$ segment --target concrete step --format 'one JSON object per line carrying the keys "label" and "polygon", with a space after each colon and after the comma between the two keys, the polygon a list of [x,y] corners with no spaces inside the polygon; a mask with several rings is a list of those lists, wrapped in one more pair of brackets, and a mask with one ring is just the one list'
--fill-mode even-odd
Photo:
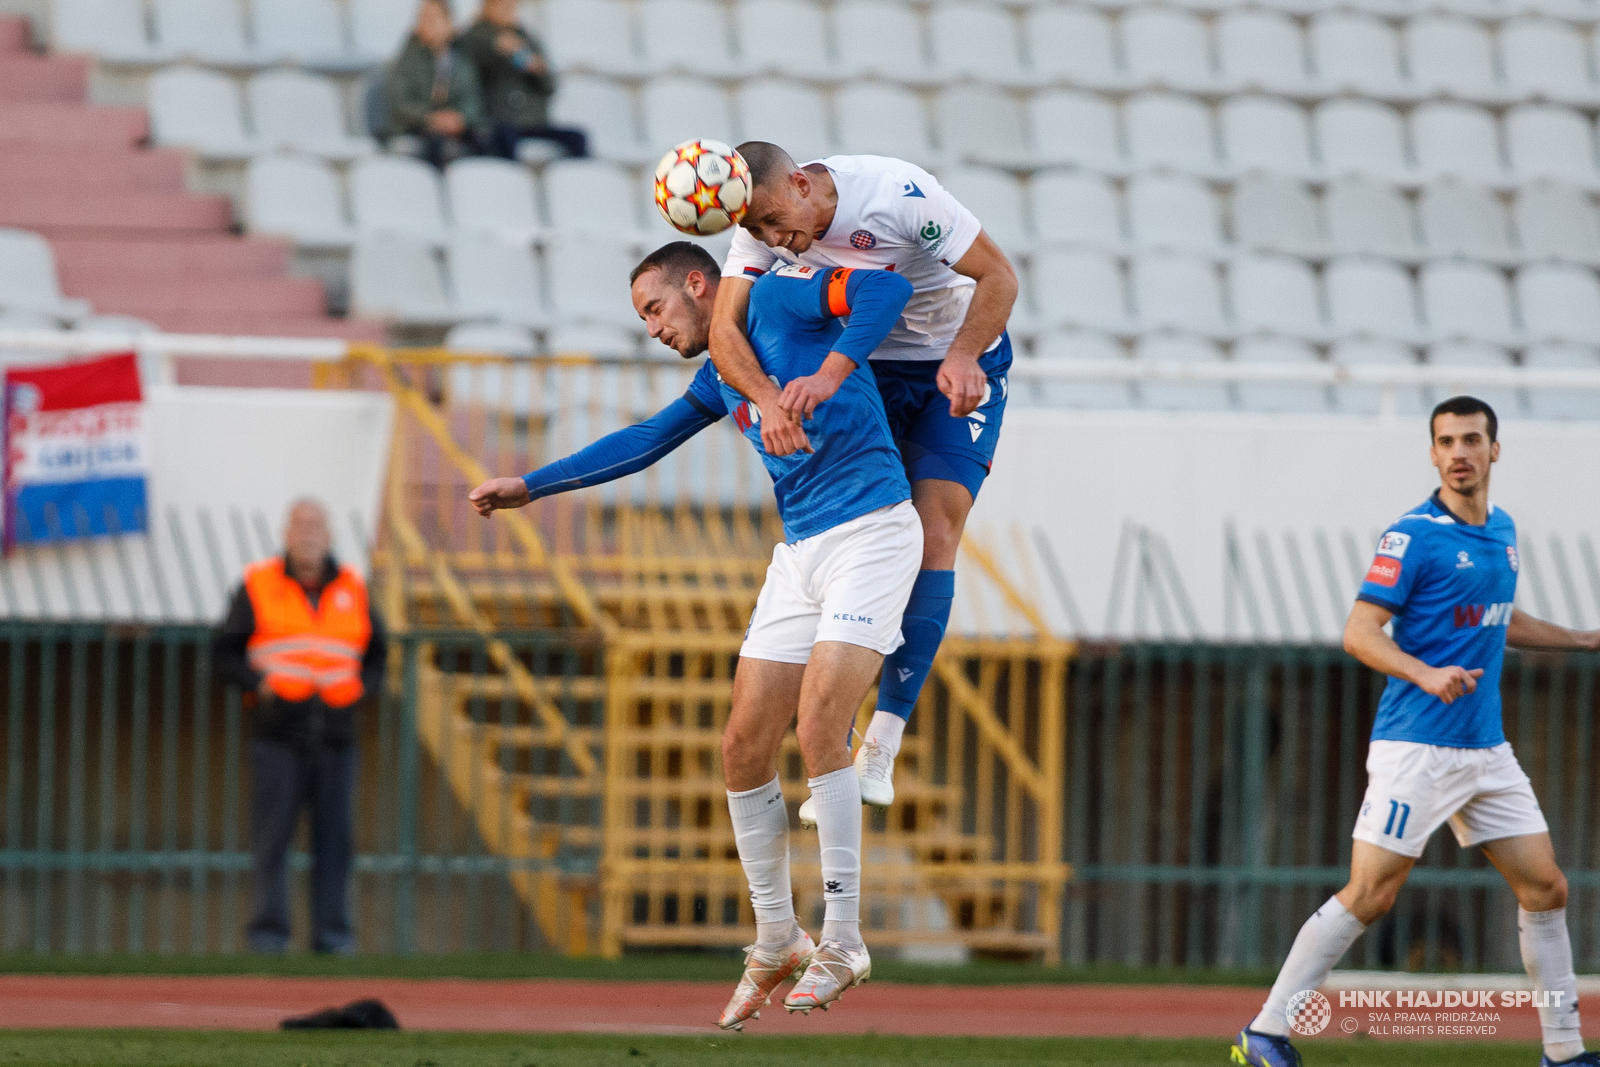
{"label": "concrete step", "polygon": [[175,149],[136,150],[121,146],[82,144],[11,143],[0,157],[0,196],[25,195],[39,189],[99,194],[111,190],[182,193],[185,189],[185,154]]}
{"label": "concrete step", "polygon": [[145,139],[149,131],[148,115],[143,108],[98,106],[52,102],[22,101],[0,101],[0,156],[14,151],[13,143],[133,145]]}
{"label": "concrete step", "polygon": [[133,274],[120,278],[75,285],[70,293],[90,301],[97,312],[133,315],[156,321],[174,314],[185,314],[204,309],[205,313],[280,318],[304,317],[315,318],[325,315],[326,297],[321,283],[311,278],[219,277],[151,278]]}
{"label": "concrete step", "polygon": [[108,231],[130,234],[156,235],[166,231],[227,232],[232,224],[232,205],[226,197],[152,192],[105,192],[88,197],[75,190],[39,191],[27,196],[0,197],[0,225],[35,230],[50,239]]}
{"label": "concrete step", "polygon": [[90,59],[82,56],[43,56],[25,52],[0,52],[0,102],[24,101],[53,102],[80,105],[86,102]]}
{"label": "concrete step", "polygon": [[191,277],[272,278],[285,276],[291,253],[289,242],[277,239],[206,234],[186,239],[159,240],[104,237],[59,238],[52,241],[63,286],[68,292],[81,285],[96,285],[134,275],[170,281]]}
{"label": "concrete step", "polygon": [[8,14],[0,17],[0,54],[16,52],[32,52],[33,44],[30,22],[27,16]]}
{"label": "concrete step", "polygon": [[386,333],[384,323],[363,319],[342,320],[328,317],[262,315],[222,312],[209,309],[194,309],[189,311],[164,313],[151,319],[162,329],[169,332],[233,335],[298,337],[327,337],[351,340],[382,342]]}

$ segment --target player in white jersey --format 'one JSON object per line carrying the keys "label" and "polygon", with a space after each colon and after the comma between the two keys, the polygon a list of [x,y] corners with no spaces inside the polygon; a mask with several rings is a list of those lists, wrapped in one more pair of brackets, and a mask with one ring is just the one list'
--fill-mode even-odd
{"label": "player in white jersey", "polygon": [[[783,264],[892,270],[910,281],[914,292],[900,319],[870,360],[913,491],[913,501],[923,526],[923,559],[903,623],[904,645],[885,660],[875,713],[855,758],[864,802],[885,807],[893,800],[892,772],[901,736],[943,638],[954,590],[954,566],[964,524],[992,461],[1005,408],[1011,348],[1005,329],[1018,289],[1014,269],[974,216],[924,170],[905,161],[881,156],[832,156],[799,167],[781,147],[765,142],[748,142],[738,147],[751,169],[751,203],[726,259],[711,328],[711,357],[723,379],[769,416],[760,422],[764,447],[779,456],[808,446],[800,421],[832,396],[847,370],[833,365],[780,391],[760,370],[744,332],[745,310],[753,280]],[[800,812],[802,824],[811,825],[809,801]]]}

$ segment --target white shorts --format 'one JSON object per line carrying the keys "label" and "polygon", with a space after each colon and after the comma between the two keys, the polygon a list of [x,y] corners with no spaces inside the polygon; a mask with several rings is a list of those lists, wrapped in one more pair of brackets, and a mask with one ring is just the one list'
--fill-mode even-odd
{"label": "white shorts", "polygon": [[1508,741],[1491,748],[1456,748],[1382,739],[1371,742],[1367,762],[1369,782],[1352,836],[1404,856],[1420,857],[1431,834],[1448,819],[1459,845],[1468,847],[1503,838],[1548,832],[1548,827],[1530,783]]}
{"label": "white shorts", "polygon": [[801,664],[808,663],[815,642],[837,641],[869,648],[886,655],[903,644],[900,623],[921,563],[923,547],[921,522],[910,500],[868,513],[809,538],[776,546],[741,649],[742,657]]}

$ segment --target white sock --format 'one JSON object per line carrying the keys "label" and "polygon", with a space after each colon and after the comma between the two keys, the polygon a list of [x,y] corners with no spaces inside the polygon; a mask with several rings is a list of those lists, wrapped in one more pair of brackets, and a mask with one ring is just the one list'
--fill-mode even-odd
{"label": "white sock", "polygon": [[888,752],[891,757],[897,755],[900,748],[902,737],[907,720],[890,712],[876,710],[865,735],[865,740],[878,745],[880,749]]}
{"label": "white sock", "polygon": [[[859,915],[862,828],[860,784],[853,767],[846,767],[807,781],[815,804],[825,904],[824,941],[831,935],[852,944],[860,944]],[[849,923],[853,928],[834,925]]]}
{"label": "white sock", "polygon": [[1540,912],[1528,912],[1518,907],[1519,939],[1524,966],[1537,991],[1550,993],[1552,1002],[1559,997],[1559,1003],[1538,1008],[1546,1056],[1555,1063],[1571,1059],[1584,1052],[1581,1036],[1576,981],[1564,907]]}
{"label": "white sock", "polygon": [[1318,989],[1335,965],[1366,928],[1333,896],[1308,919],[1299,932],[1260,1013],[1248,1028],[1260,1033],[1287,1037],[1290,1031],[1285,1012],[1291,998],[1300,991]]}
{"label": "white sock", "polygon": [[738,854],[749,888],[758,926],[757,944],[763,947],[781,947],[791,943],[795,935],[795,916],[789,866],[789,821],[779,779],[775,779],[756,789],[740,792],[728,791],[727,795]]}

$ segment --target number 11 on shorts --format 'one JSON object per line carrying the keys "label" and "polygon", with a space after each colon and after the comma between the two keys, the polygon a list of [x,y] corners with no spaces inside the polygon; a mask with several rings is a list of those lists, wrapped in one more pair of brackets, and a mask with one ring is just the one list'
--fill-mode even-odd
{"label": "number 11 on shorts", "polygon": [[[1411,809],[1411,805],[1391,799],[1389,815],[1383,832],[1384,836],[1392,834],[1398,840],[1403,839],[1405,827]],[[1398,826],[1395,824],[1398,816]]]}

